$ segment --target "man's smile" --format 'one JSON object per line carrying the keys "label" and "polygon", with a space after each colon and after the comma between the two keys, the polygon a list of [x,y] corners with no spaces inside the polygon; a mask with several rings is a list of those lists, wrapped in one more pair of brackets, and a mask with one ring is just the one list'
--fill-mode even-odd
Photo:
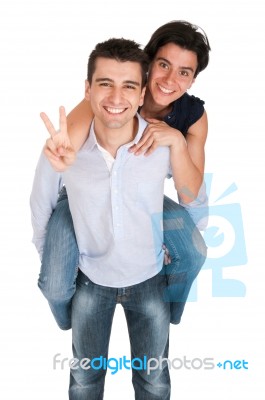
{"label": "man's smile", "polygon": [[121,114],[127,109],[125,108],[120,108],[108,107],[104,107],[104,108],[108,113],[113,114]]}

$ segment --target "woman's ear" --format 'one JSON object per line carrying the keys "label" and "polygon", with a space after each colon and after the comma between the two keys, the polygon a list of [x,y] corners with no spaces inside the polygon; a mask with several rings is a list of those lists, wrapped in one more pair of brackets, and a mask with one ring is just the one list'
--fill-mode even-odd
{"label": "woman's ear", "polygon": [[188,88],[189,89],[190,89],[195,81],[196,77],[195,79],[194,77]]}

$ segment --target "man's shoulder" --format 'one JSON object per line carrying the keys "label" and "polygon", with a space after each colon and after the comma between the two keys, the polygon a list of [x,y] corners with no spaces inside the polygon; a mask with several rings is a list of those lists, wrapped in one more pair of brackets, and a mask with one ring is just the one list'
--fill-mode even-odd
{"label": "man's shoulder", "polygon": [[142,133],[143,133],[144,130],[148,124],[146,120],[138,113],[135,115],[138,117],[139,125],[138,131]]}

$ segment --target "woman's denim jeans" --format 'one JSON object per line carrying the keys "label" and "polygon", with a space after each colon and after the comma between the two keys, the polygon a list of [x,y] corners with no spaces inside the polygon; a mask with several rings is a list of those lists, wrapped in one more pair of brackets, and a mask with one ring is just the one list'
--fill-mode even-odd
{"label": "woman's denim jeans", "polygon": [[[132,379],[136,400],[170,400],[170,380],[167,360],[168,356],[170,313],[169,303],[163,301],[163,293],[167,284],[165,275],[159,274],[139,284],[122,288],[107,287],[95,284],[88,279],[80,270],[77,279],[76,291],[72,304],[72,332],[73,354],[75,364],[70,373],[69,400],[102,400],[103,396],[110,335],[113,317],[116,305],[120,304],[124,310],[126,318],[131,348],[131,364],[126,364],[132,371]],[[151,368],[147,369],[149,359]]]}
{"label": "woman's denim jeans", "polygon": [[74,230],[71,213],[69,208],[67,195],[64,187],[61,192],[55,209],[48,223],[45,243],[43,251],[42,263],[38,283],[39,287],[49,303],[52,312],[58,325],[61,329],[66,330],[71,328],[71,306],[72,298],[75,292],[76,286],[76,278],[78,270],[79,257],[79,253]]}
{"label": "woman's denim jeans", "polygon": [[[72,219],[69,208],[66,192],[64,188],[59,197],[57,205],[48,224],[40,274],[38,284],[41,290],[48,301],[57,323],[61,329],[71,329],[71,306],[72,298],[75,293],[79,254],[74,231]],[[179,323],[192,285],[206,259],[206,247],[203,238],[185,209],[165,195],[163,220],[164,226],[164,243],[170,254],[171,263],[163,268],[168,283],[163,294],[163,302],[170,303],[171,323],[175,324]]]}
{"label": "woman's denim jeans", "polygon": [[169,252],[171,259],[171,263],[165,267],[165,272],[167,276],[167,287],[164,293],[164,300],[170,302],[171,318],[171,324],[177,324],[180,322],[189,293],[192,285],[203,265],[206,259],[207,251],[207,247],[201,234],[188,213],[185,208],[176,203],[171,199],[164,195],[163,225],[164,227],[164,243]]}

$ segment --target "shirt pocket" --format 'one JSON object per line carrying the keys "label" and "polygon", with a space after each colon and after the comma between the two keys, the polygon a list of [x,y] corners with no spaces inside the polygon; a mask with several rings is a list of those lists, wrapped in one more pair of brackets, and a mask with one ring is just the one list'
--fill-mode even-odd
{"label": "shirt pocket", "polygon": [[163,207],[164,184],[164,179],[157,179],[155,180],[152,179],[138,183],[137,194],[137,202],[139,207],[147,208],[148,212],[154,213],[162,211]]}

